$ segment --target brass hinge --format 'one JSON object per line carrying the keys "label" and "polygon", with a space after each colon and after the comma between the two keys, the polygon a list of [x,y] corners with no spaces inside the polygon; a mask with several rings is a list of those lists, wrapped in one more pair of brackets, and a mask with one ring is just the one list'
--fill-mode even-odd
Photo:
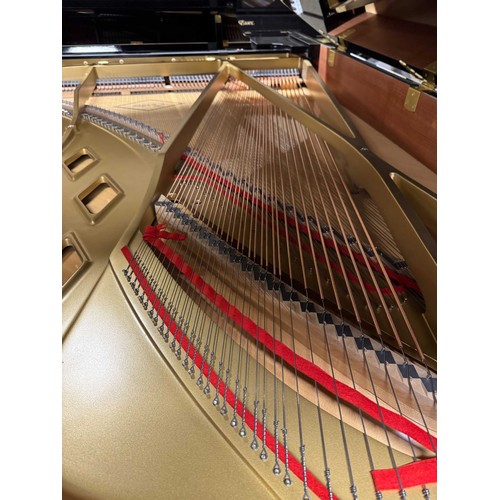
{"label": "brass hinge", "polygon": [[336,53],[334,49],[328,49],[328,52],[327,63],[329,67],[333,67],[334,65],[335,57]]}
{"label": "brass hinge", "polygon": [[[405,62],[399,59],[399,62],[403,67],[420,81],[418,88],[420,91],[427,92],[435,92],[436,88],[435,77],[432,73],[429,74],[433,77],[428,79],[418,73]],[[437,69],[437,63],[433,63],[436,65]]]}
{"label": "brass hinge", "polygon": [[404,105],[405,109],[411,112],[415,112],[418,104],[419,99],[421,94],[420,90],[414,88],[410,86],[408,89],[405,100]]}
{"label": "brass hinge", "polygon": [[431,73],[435,75],[437,74],[437,61],[434,61],[426,66],[424,69],[425,70],[429,73]]}
{"label": "brass hinge", "polygon": [[346,39],[356,31],[354,28],[352,28],[345,31],[337,36],[338,44],[338,45],[337,49],[341,52],[346,52],[347,48],[345,42]]}

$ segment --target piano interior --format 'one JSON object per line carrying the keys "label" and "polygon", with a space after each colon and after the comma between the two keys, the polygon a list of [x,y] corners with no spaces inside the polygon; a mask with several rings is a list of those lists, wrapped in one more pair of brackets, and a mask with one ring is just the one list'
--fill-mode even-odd
{"label": "piano interior", "polygon": [[[204,24],[211,18],[228,33],[240,30],[222,49],[173,51],[171,45],[122,41],[96,40],[67,44],[63,49],[62,115],[63,497],[68,499],[267,498],[436,498],[437,434],[436,223],[435,164],[426,161],[433,144],[421,139],[418,153],[407,143],[397,146],[397,131],[382,143],[359,131],[371,127],[340,103],[334,82],[351,76],[336,73],[351,63],[407,89],[406,98],[397,104],[410,120],[436,96],[435,69],[428,72],[402,61],[395,76],[379,68],[392,67],[382,49],[375,68],[366,62],[376,54],[367,49],[363,64],[358,46],[339,35],[356,26],[361,44],[368,36],[359,22],[377,23],[372,2],[309,2],[329,12],[337,25],[319,33],[292,37],[276,30],[242,33],[241,29],[279,12],[273,23],[306,21],[310,11],[301,12],[296,1],[273,8],[273,2],[240,2],[237,9],[201,10]],[[113,12],[100,13],[93,8],[83,12],[72,4],[67,19],[75,25],[78,13],[111,22]],[[172,7],[161,15],[178,20],[182,12]],[[293,39],[297,45],[269,42],[272,37]],[[395,91],[389,84],[386,121]],[[381,16],[380,25],[397,23],[397,18]],[[423,33],[433,30],[419,18]],[[366,87],[367,97],[379,82]],[[347,102],[352,98],[347,91],[340,96]],[[379,10],[391,7],[385,0]]]}

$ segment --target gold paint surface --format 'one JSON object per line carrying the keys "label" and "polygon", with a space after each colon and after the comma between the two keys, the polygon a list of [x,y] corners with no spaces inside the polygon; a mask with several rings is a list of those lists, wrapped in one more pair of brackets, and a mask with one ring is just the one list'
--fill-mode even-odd
{"label": "gold paint surface", "polygon": [[92,294],[85,309],[67,335],[63,344],[63,420],[62,424],[64,489],[69,493],[81,498],[110,500],[186,498],[235,498],[248,499],[276,497],[211,424],[194,399],[187,393],[175,374],[153,348],[137,319],[122,296],[109,267]]}
{"label": "gold paint surface", "polygon": [[[73,233],[78,241],[84,254],[88,257],[88,265],[72,279],[63,287],[63,334],[84,305],[93,287],[106,266],[110,253],[120,237],[130,223],[131,216],[140,206],[156,171],[160,166],[158,156],[133,143],[87,121],[82,121],[78,126],[78,132],[68,139],[63,150],[63,158],[72,158],[76,153],[88,148],[100,159],[76,177],[71,177],[63,163],[62,172],[62,235]],[[80,198],[93,189],[101,178],[108,179],[120,195],[101,212],[93,216],[83,204]]]}
{"label": "gold paint surface", "polygon": [[[63,235],[74,231],[89,261],[63,289],[63,486],[65,493],[76,498],[99,500],[191,498],[302,498],[302,484],[296,478],[291,488],[284,488],[281,477],[273,477],[271,460],[263,463],[249,447],[250,437],[241,440],[194,383],[156,331],[123,277],[124,260],[119,249],[130,241],[141,221],[151,220],[151,200],[160,192],[168,190],[173,168],[229,73],[238,76],[238,69],[229,69],[223,59],[179,58],[179,64],[159,58],[157,62],[127,61],[120,67],[115,62],[82,70],[75,61],[65,62],[64,72],[85,82],[75,99],[75,112],[95,97],[90,96],[97,78],[134,73],[138,75],[219,72],[219,76],[180,119],[176,119],[171,139],[158,155],[88,122],[73,120],[78,128],[64,129],[70,120],[63,119],[64,141],[64,159],[85,148],[92,148],[100,160],[73,179],[63,170]],[[402,197],[401,182],[392,182],[387,167],[375,168],[359,150],[360,142],[339,110],[339,123],[348,139],[332,131],[324,120],[320,121],[247,77],[248,81],[267,97],[341,151],[352,164],[350,175],[370,186],[371,192],[390,214]],[[83,215],[74,199],[100,175],[110,175],[123,192],[123,199],[93,225]],[[316,406],[304,398],[302,407],[308,446],[308,465],[322,481],[324,468],[318,437]],[[332,473],[335,491],[349,488],[338,420],[323,411],[325,423],[332,440],[328,445],[335,468]],[[362,433],[347,425],[353,467],[362,478],[358,485],[362,499],[374,496]],[[403,228],[401,238],[420,242],[414,258],[426,260],[417,271],[423,276],[431,269],[425,288],[433,290],[432,260],[418,227],[407,227],[405,203],[402,209],[391,216],[393,225]],[[253,59],[243,56],[230,61],[240,68],[297,67],[301,61],[294,57],[259,56]],[[391,466],[387,451],[378,441],[370,440],[378,468]],[[414,198],[409,208],[426,200],[410,186],[403,190]],[[285,399],[292,408],[296,394],[287,386]],[[419,487],[407,491],[409,499],[422,497]],[[409,457],[396,452],[396,461],[407,464]],[[397,492],[384,492],[384,499],[399,499]],[[297,418],[291,415],[289,425],[296,435]],[[109,110],[124,105],[122,101],[110,101]],[[294,442],[290,450],[299,458],[298,443]],[[318,97],[323,91],[318,83],[313,89]],[[142,99],[141,114],[150,102]],[[421,208],[417,212],[427,214],[432,221],[432,214]],[[160,113],[154,123],[162,123]],[[435,499],[435,487],[430,493]]]}
{"label": "gold paint surface", "polygon": [[[301,482],[292,474],[293,485],[289,488],[282,486],[281,477],[275,477],[270,470],[273,464],[273,456],[269,449],[270,460],[263,463],[258,457],[261,447],[255,452],[249,448],[252,436],[250,430],[245,438],[241,439],[228,423],[233,412],[229,406],[229,416],[222,417],[212,403],[214,392],[213,385],[209,397],[204,396],[196,385],[194,379],[190,377],[168,345],[156,331],[147,315],[121,273],[121,269],[126,267],[126,262],[121,253],[113,257],[112,263],[117,279],[129,301],[129,306],[134,310],[142,324],[149,333],[149,338],[184,384],[186,389],[206,411],[206,426],[212,425],[218,429],[247,461],[251,473],[258,474],[275,492],[278,497],[284,499],[301,498],[303,493]],[[342,500],[350,499],[348,492],[350,485],[346,457],[342,442],[342,430],[338,419],[322,410],[322,420],[327,441],[326,446],[329,464],[332,469],[333,492]],[[323,481],[324,466],[317,415],[317,405],[302,397],[300,401],[300,409],[303,437],[307,449],[306,460],[308,469]],[[368,498],[373,495],[373,484],[369,473],[370,467],[366,452],[364,434],[347,424],[344,428],[349,448],[349,456],[360,498]],[[300,460],[298,433],[298,410],[295,390],[285,386],[285,396],[290,453]],[[386,445],[368,436],[369,445],[376,469],[391,468],[391,462]],[[266,386],[266,392],[268,399],[268,430],[272,433],[272,414],[273,378],[268,374]],[[178,297],[179,304],[185,302],[186,292],[168,277],[164,287],[172,285],[171,294]],[[397,464],[404,464],[411,461],[411,457],[392,449]],[[194,295],[187,299],[193,302],[192,316],[197,317],[198,311],[202,309],[200,303]],[[409,500],[416,500],[421,498],[420,488],[411,488],[407,490]],[[251,410],[254,397],[252,384],[249,384],[248,401],[247,405]],[[249,382],[255,380],[255,366],[250,363],[248,378]],[[397,492],[384,492],[384,498],[391,500],[399,499]],[[131,244],[133,249],[141,242],[139,233]],[[216,350],[216,360],[221,358],[222,340]],[[205,336],[209,329],[210,322],[206,323],[200,321],[204,326]],[[218,326],[221,332],[228,328],[222,324]],[[217,488],[216,484],[211,483],[209,488]],[[318,498],[313,493],[309,492],[311,498]],[[260,380],[262,384],[262,372]]]}

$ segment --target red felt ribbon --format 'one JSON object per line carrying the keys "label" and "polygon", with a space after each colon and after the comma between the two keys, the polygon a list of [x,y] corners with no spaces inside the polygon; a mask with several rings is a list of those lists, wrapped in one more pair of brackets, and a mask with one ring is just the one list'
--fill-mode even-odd
{"label": "red felt ribbon", "polygon": [[[251,209],[232,196],[219,185],[204,177],[188,176],[176,176],[176,179],[185,180],[191,180],[202,181],[211,186],[217,191],[222,193],[225,197],[230,199],[233,203],[252,215],[256,219],[264,223],[266,226],[271,227],[271,221],[267,219],[262,220],[260,214],[252,213]],[[361,280],[353,273],[349,271],[345,271],[348,280],[358,284],[362,284],[366,291],[373,294],[378,294],[378,290],[383,295],[392,296],[394,292],[388,287],[379,287],[378,289],[372,284]],[[283,229],[279,227],[278,232],[282,237],[286,238],[295,245],[300,247],[309,254],[314,254],[318,260],[326,263],[327,260],[325,256],[313,250],[309,245],[290,234]],[[330,259],[328,259],[332,270],[340,274],[343,273],[342,267],[338,264]],[[401,285],[394,285],[395,292],[401,294],[405,292],[405,288]]]}
{"label": "red felt ribbon", "polygon": [[[274,208],[255,197],[243,189],[215,173],[198,162],[192,156],[183,155],[181,158],[196,169],[202,172],[219,183],[245,198],[263,210],[268,213],[276,212],[280,220],[286,221],[288,225],[298,228],[302,234],[309,235],[308,225],[296,221],[294,218],[285,214],[280,210]],[[388,277],[421,294],[420,289],[415,281],[407,276],[400,274],[385,266],[382,268],[379,263],[367,258],[351,249],[351,252],[355,260],[362,265],[366,267],[366,262],[375,270],[383,275],[383,268]],[[344,255],[350,256],[349,249],[344,245],[338,243],[325,235],[322,236],[326,247],[337,249]],[[311,237],[316,241],[321,242],[321,236],[319,231],[310,231]]]}
{"label": "red felt ribbon", "polygon": [[[404,465],[397,468],[397,475],[395,469],[375,470],[371,471],[372,478],[376,489],[380,491],[385,490],[400,489],[402,484],[405,488],[409,487],[437,483],[437,458],[431,458]],[[397,479],[399,474],[400,481]]]}
{"label": "red felt ribbon", "polygon": [[[190,342],[160,302],[134,259],[129,247],[122,247],[122,252],[138,279],[141,287],[145,292],[160,317],[168,327],[170,331],[177,341],[181,343],[181,347],[195,363],[198,368],[203,367],[203,373],[207,378],[209,370],[208,364],[203,362],[203,357]],[[236,412],[242,419],[243,413],[243,404],[241,400],[236,398],[234,393],[228,387],[226,393],[226,386],[223,380],[219,378],[215,371],[210,370],[209,381],[213,387],[219,387],[219,393],[226,395],[227,404],[233,408],[236,404]],[[328,490],[317,477],[307,470],[307,482],[310,489],[322,500],[330,499]],[[265,434],[267,446],[272,450],[276,450],[276,442],[273,435],[257,420],[256,434],[262,442]],[[304,472],[300,461],[289,453],[288,458],[289,470],[304,482]],[[251,410],[245,409],[245,423],[253,432],[255,419]],[[284,446],[278,442],[278,458],[284,463],[286,458]],[[337,496],[333,495],[333,500],[338,500]]]}
{"label": "red felt ribbon", "polygon": [[273,338],[267,331],[257,325],[219,294],[175,252],[165,244],[157,241],[153,245],[173,263],[182,274],[209,300],[223,313],[244,329],[247,333],[285,361],[291,366],[296,366],[298,372],[314,380],[328,391],[355,406],[387,426],[407,435],[431,451],[435,451],[437,447],[437,440],[421,428],[406,418],[392,411],[378,405],[361,393],[329,375],[323,370],[311,362],[293,352],[289,347]]}
{"label": "red felt ribbon", "polygon": [[159,224],[155,226],[147,226],[144,231],[143,235],[143,239],[149,243],[154,244],[157,239],[166,239],[182,241],[182,240],[186,239],[186,234],[177,232],[169,232],[163,230],[165,226],[164,224]]}
{"label": "red felt ribbon", "polygon": [[[202,362],[203,358],[178,327],[157,298],[135,261],[129,248],[124,246],[122,252],[139,280],[140,285],[148,296],[159,316],[169,325],[169,329],[178,341],[182,339],[181,344],[182,348],[200,369],[203,364],[205,377],[208,375],[208,365]],[[399,467],[398,471],[403,487],[435,483],[437,479],[437,473],[436,458],[418,461]],[[372,476],[376,489],[380,491],[398,488],[399,483],[394,469],[371,471]],[[206,284],[199,275],[192,270],[179,256],[172,251],[167,253],[171,256],[171,261],[188,277],[196,284],[197,288],[201,287],[209,293],[210,285]],[[307,471],[308,486],[321,499],[329,498],[328,490],[314,475]],[[234,394],[228,387],[227,392],[227,403],[234,408],[235,403],[238,416],[243,417],[243,405],[241,400],[235,398]],[[264,432],[270,449],[275,449],[276,443],[273,436],[257,421],[257,436],[263,441]],[[304,480],[304,476],[301,464],[296,458],[289,454],[289,468],[299,479]],[[215,387],[219,384],[220,393],[224,394],[226,390],[225,384],[214,371],[210,371],[210,383]],[[225,308],[228,314],[234,315],[235,308],[220,297],[217,301],[218,308]],[[254,415],[247,409],[245,413],[245,421],[250,428],[254,430]],[[278,457],[283,462],[285,458],[285,451],[283,445],[278,442]],[[244,329],[254,322],[245,317]],[[280,342],[276,341],[277,346],[276,353],[280,356],[281,349]],[[337,388],[340,389],[344,384],[337,381]],[[394,414],[405,421],[404,417]],[[382,411],[393,413],[388,410],[382,409]],[[288,362],[285,355],[281,357]],[[360,394],[362,400],[367,398]],[[436,446],[438,442],[432,437]],[[337,392],[342,399],[341,391]],[[298,362],[297,367],[302,365]],[[303,359],[297,356],[298,360]],[[345,386],[352,391],[356,391]],[[337,500],[334,494],[333,498]]]}

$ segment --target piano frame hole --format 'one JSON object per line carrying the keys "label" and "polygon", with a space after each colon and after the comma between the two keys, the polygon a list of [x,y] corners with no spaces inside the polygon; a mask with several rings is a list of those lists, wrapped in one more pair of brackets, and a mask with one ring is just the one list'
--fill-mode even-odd
{"label": "piano frame hole", "polygon": [[89,260],[80,244],[78,242],[75,235],[71,234],[63,237],[62,244],[62,286],[63,288],[72,281],[75,276],[89,263]]}
{"label": "piano frame hole", "polygon": [[88,148],[83,148],[69,157],[63,160],[63,166],[70,177],[74,180],[86,172],[100,160],[97,155]]}
{"label": "piano frame hole", "polygon": [[107,175],[103,175],[96,179],[93,183],[77,196],[76,201],[89,219],[93,223],[106,212],[110,210],[119,200],[124,195],[121,190]]}

